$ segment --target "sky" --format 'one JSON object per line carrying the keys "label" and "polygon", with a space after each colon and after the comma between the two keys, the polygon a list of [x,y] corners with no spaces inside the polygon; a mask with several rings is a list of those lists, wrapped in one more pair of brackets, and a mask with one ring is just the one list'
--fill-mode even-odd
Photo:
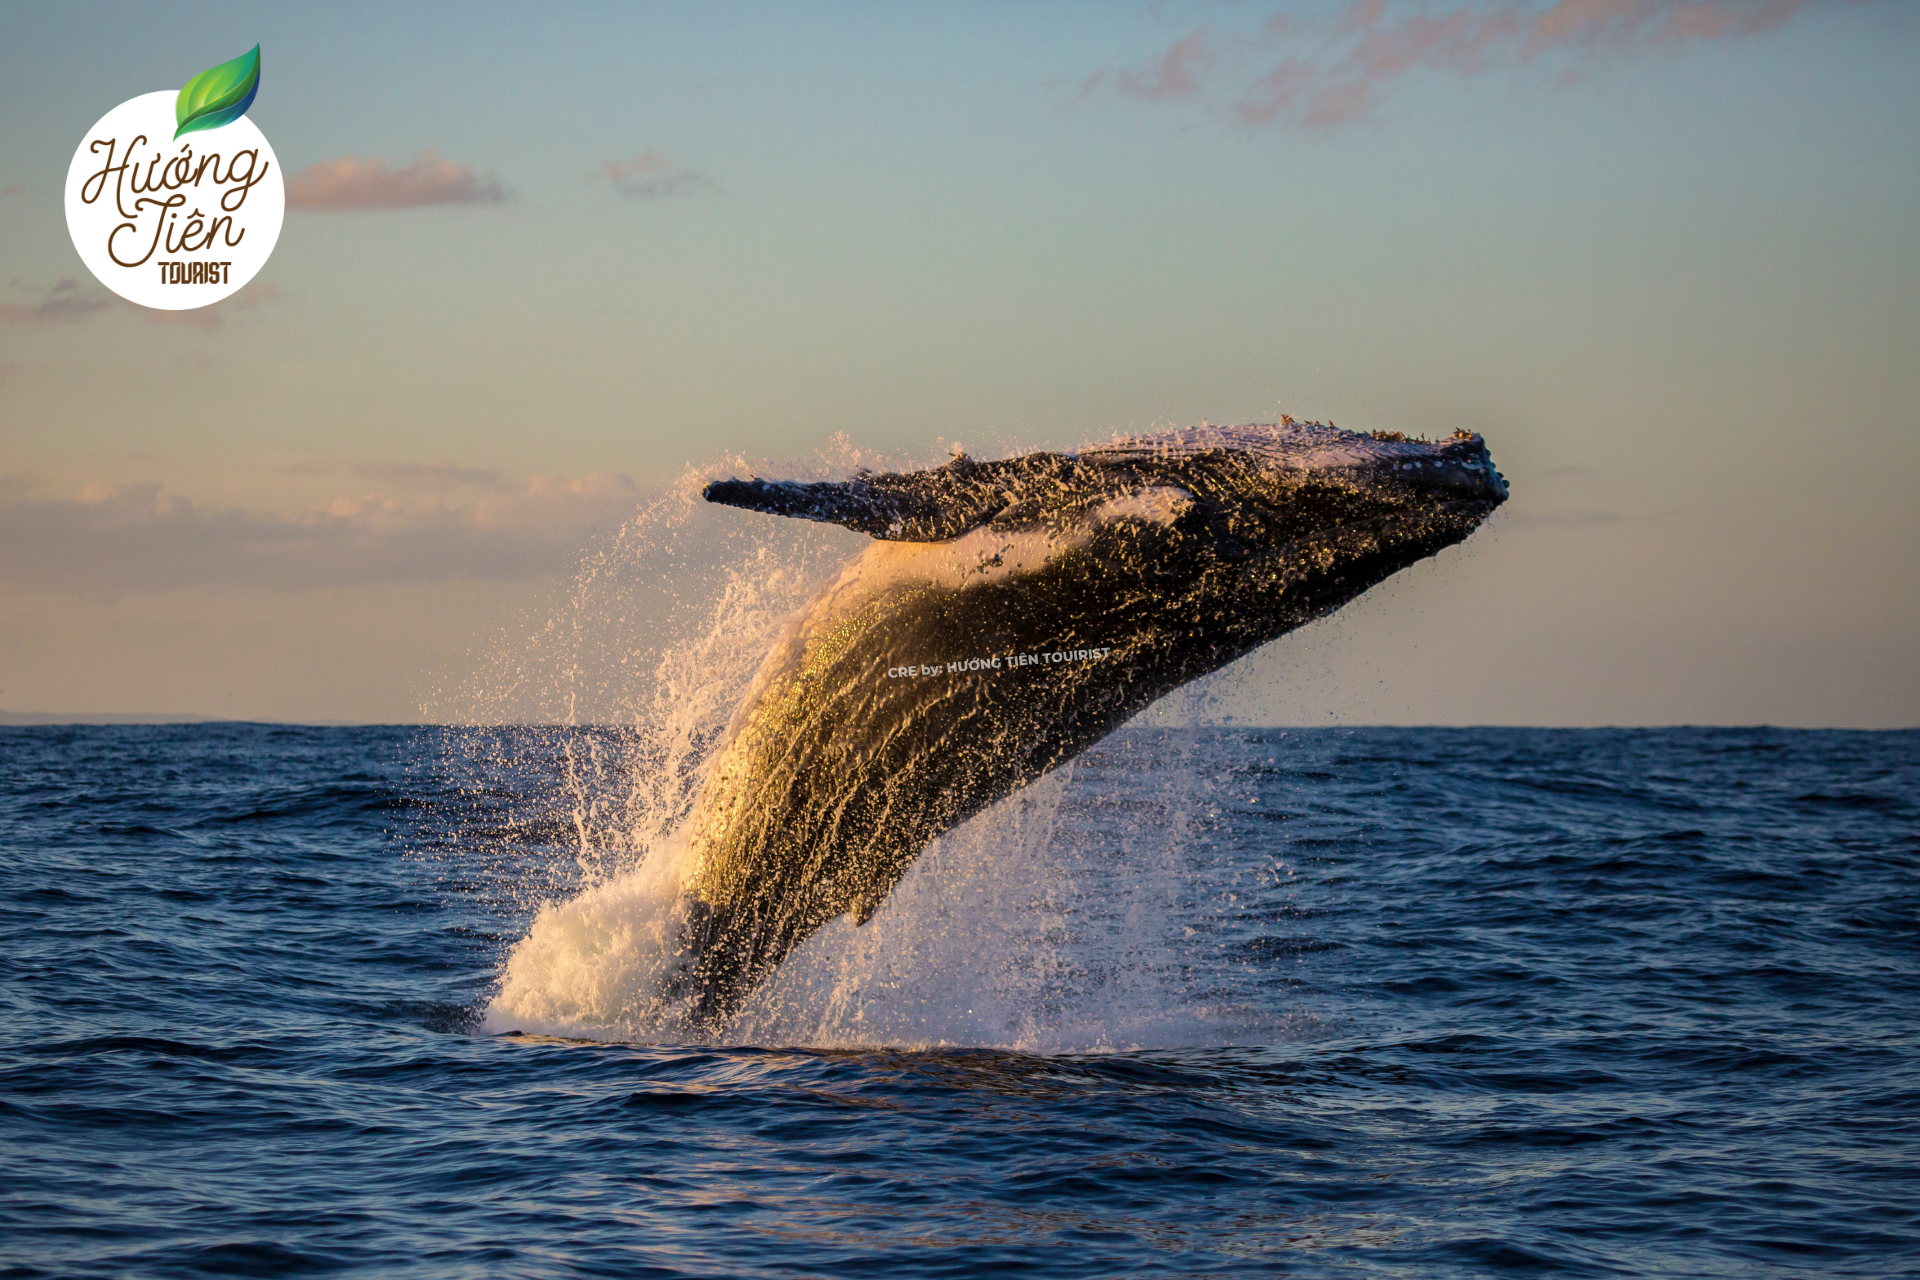
{"label": "sky", "polygon": [[[934,460],[956,439],[977,457],[1196,423],[1325,418],[1352,429],[1483,433],[1514,497],[1475,537],[1227,672],[1205,714],[1244,723],[1760,724],[1883,727],[1920,725],[1920,10],[1899,0],[1342,0],[1293,4],[530,6],[0,5],[0,709],[59,713],[160,712],[309,721],[417,721],[442,689],[562,609],[577,570],[639,507],[687,475],[815,458],[839,436],[880,457]],[[90,277],[65,229],[61,184],[88,127],[121,101],[183,82],[259,43],[263,70],[251,118],[282,163],[289,209],[274,256],[245,290],[203,311],[154,313],[117,300]]]}

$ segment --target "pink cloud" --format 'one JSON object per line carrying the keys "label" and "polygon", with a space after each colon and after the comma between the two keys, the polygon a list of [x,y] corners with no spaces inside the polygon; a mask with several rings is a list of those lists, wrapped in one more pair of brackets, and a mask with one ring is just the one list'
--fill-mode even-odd
{"label": "pink cloud", "polygon": [[617,183],[660,172],[668,168],[670,163],[665,155],[648,149],[629,161],[607,161],[603,167],[606,175],[610,181]]}
{"label": "pink cloud", "polygon": [[15,323],[61,323],[88,319],[102,312],[125,304],[116,296],[98,286],[83,286],[72,277],[63,277],[32,301],[0,303],[0,321]]}
{"label": "pink cloud", "polygon": [[19,478],[0,477],[0,584],[50,595],[109,595],[194,588],[299,590],[363,583],[514,579],[566,571],[576,565],[582,548],[633,515],[642,496],[628,476],[596,472],[582,477],[539,475],[514,485],[503,482],[464,506],[436,497],[393,497],[380,493],[349,494],[293,515],[195,502],[156,483],[90,484],[72,498],[36,498]]}
{"label": "pink cloud", "polygon": [[[1217,36],[1194,30],[1142,65],[1114,70],[1111,81],[1120,93],[1148,100],[1223,99],[1240,122],[1253,127],[1282,124],[1325,129],[1372,115],[1384,90],[1402,77],[1421,69],[1466,76],[1557,58],[1566,63],[1695,43],[1751,36],[1778,28],[1803,10],[1868,0],[1494,0],[1470,0],[1441,9],[1386,0],[1358,0],[1319,24],[1283,13],[1247,32]],[[1083,96],[1109,78],[1103,70],[1084,82]]]}
{"label": "pink cloud", "polygon": [[450,462],[427,464],[363,464],[354,468],[354,475],[387,482],[403,489],[437,491],[466,487],[497,488],[504,482],[501,473],[493,470],[461,468]]}
{"label": "pink cloud", "polygon": [[429,149],[404,168],[393,169],[383,158],[347,157],[311,165],[286,180],[286,202],[289,209],[324,211],[386,210],[441,205],[497,205],[506,199],[506,191],[495,177],[478,175],[473,167],[443,159]]}
{"label": "pink cloud", "polygon": [[688,194],[700,188],[712,185],[703,175],[687,167],[674,165],[665,154],[648,149],[630,160],[606,161],[602,167],[602,174],[619,194],[625,197],[652,200]]}
{"label": "pink cloud", "polygon": [[1708,40],[1753,34],[1780,26],[1800,10],[1825,0],[1560,0],[1534,21],[1532,35],[1535,47],[1561,41],[1611,41],[1621,43]]}
{"label": "pink cloud", "polygon": [[6,186],[0,189],[0,198],[6,198],[24,193],[26,189],[23,184],[13,183]]}
{"label": "pink cloud", "polygon": [[1205,28],[1200,28],[1173,44],[1166,53],[1145,71],[1124,69],[1117,73],[1117,84],[1123,94],[1147,99],[1179,98],[1190,96],[1200,89],[1199,74],[1212,59],[1207,47]]}

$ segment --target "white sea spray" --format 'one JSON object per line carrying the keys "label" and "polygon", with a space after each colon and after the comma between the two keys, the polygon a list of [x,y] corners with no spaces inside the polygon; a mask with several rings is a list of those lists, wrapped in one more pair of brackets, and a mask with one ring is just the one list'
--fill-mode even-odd
{"label": "white sea spray", "polygon": [[[782,627],[811,596],[837,577],[866,540],[835,528],[718,510],[696,501],[701,473],[694,472],[585,559],[564,600],[522,640],[501,644],[457,698],[476,742],[502,724],[549,723],[515,733],[516,748],[470,755],[518,778],[533,844],[547,852],[515,863],[530,927],[506,955],[484,1022],[489,1031],[667,1044],[702,1040],[671,980],[680,966],[688,819],[709,763]],[[934,841],[865,926],[840,917],[798,947],[720,1037],[731,1042],[829,1047],[972,1045],[1050,1052],[1228,1042],[1250,1031],[1239,1008],[1213,1008],[1185,974],[1194,921],[1215,908],[1193,885],[1191,825],[1214,787],[1188,738],[1137,745],[1123,732],[1100,749],[1100,760],[1143,757],[1110,777],[1089,760],[1057,770]],[[1195,712],[1207,697],[1204,684],[1173,697]]]}

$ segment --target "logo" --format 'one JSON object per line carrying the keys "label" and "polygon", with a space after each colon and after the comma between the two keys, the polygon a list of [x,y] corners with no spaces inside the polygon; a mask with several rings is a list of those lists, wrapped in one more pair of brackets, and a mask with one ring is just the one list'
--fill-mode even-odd
{"label": "logo", "polygon": [[89,130],[75,154],[64,191],[69,232],[83,262],[106,287],[129,301],[159,310],[183,310],[211,305],[241,288],[263,267],[277,242],[286,206],[280,169],[265,136],[245,115],[258,92],[261,52],[257,45],[249,53],[194,76],[182,90],[148,93],[118,105]]}

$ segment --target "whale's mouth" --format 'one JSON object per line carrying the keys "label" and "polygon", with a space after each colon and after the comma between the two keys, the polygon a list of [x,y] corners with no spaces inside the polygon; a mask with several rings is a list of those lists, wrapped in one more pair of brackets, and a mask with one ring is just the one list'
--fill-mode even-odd
{"label": "whale's mouth", "polygon": [[1331,464],[1316,467],[1297,455],[1278,466],[1282,475],[1300,478],[1302,491],[1334,492],[1338,496],[1320,501],[1345,509],[1344,513],[1319,512],[1329,525],[1366,526],[1387,543],[1403,538],[1416,542],[1457,540],[1482,522],[1509,497],[1509,484],[1496,467],[1481,436],[1464,432],[1438,442],[1407,439],[1396,434],[1341,442],[1325,451]]}
{"label": "whale's mouth", "polygon": [[1494,465],[1483,439],[1477,434],[1464,433],[1437,444],[1388,440],[1384,444],[1413,444],[1419,453],[1398,449],[1363,467],[1363,473],[1376,483],[1384,481],[1408,485],[1433,492],[1444,501],[1479,503],[1495,507],[1509,496],[1508,482]]}

